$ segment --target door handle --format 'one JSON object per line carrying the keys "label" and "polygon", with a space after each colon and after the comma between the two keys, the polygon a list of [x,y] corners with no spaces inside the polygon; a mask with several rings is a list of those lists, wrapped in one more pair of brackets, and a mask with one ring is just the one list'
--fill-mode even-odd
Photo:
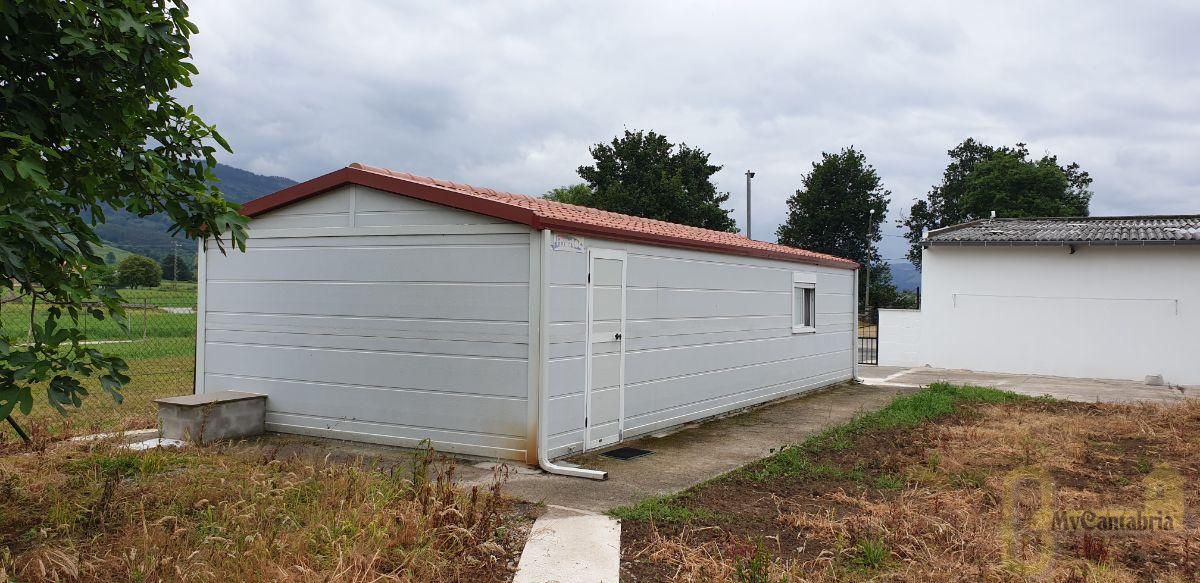
{"label": "door handle", "polygon": [[618,333],[615,333],[615,340],[620,340],[622,339],[622,335],[619,331]]}

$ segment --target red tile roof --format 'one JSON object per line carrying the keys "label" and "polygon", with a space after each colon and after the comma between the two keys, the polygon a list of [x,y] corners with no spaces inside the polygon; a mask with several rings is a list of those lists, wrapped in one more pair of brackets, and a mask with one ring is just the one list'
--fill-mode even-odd
{"label": "red tile roof", "polygon": [[536,230],[549,230],[613,239],[791,261],[849,269],[859,267],[855,261],[792,247],[748,239],[739,235],[626,215],[421,176],[354,163],[347,167],[248,202],[242,208],[242,213],[251,217],[312,197],[346,184],[355,184],[527,225]]}

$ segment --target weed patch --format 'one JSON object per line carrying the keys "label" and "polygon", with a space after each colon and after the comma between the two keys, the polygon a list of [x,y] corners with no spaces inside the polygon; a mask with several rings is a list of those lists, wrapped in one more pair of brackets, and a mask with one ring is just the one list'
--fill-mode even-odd
{"label": "weed patch", "polygon": [[645,498],[636,505],[619,507],[612,510],[608,514],[622,520],[672,522],[686,522],[714,518],[714,513],[703,509],[695,510],[688,508],[684,503],[687,494],[676,494]]}

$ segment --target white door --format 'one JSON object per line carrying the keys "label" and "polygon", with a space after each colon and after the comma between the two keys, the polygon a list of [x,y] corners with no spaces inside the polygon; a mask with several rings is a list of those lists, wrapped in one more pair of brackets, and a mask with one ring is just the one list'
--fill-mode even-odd
{"label": "white door", "polygon": [[586,443],[588,449],[606,446],[620,440],[623,421],[625,302],[625,275],[626,253],[622,251],[592,248],[589,252],[589,276],[587,290],[588,305],[586,387]]}

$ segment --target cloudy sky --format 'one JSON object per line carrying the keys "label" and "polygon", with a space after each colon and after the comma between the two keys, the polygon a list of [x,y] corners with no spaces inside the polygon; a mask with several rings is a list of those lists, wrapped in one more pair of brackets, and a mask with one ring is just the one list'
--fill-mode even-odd
{"label": "cloudy sky", "polygon": [[[733,194],[729,205],[744,222],[744,171],[754,169],[754,238],[773,240],[788,198],[821,153],[853,144],[865,152],[892,192],[891,223],[941,177],[948,149],[970,135],[996,145],[1025,141],[1036,155],[1046,151],[1079,163],[1095,177],[1092,214],[1200,213],[1200,3],[1062,2],[896,2],[407,2],[326,2],[207,0],[190,4],[201,32],[193,42],[194,61],[202,73],[182,96],[223,132],[235,150],[222,161],[251,171],[305,180],[355,161],[528,194],[579,181],[574,168],[589,161],[588,145],[610,139],[624,128],[651,129],[709,152],[724,168],[716,177],[719,188]],[[882,248],[884,258],[902,258],[905,245],[893,227]]]}

